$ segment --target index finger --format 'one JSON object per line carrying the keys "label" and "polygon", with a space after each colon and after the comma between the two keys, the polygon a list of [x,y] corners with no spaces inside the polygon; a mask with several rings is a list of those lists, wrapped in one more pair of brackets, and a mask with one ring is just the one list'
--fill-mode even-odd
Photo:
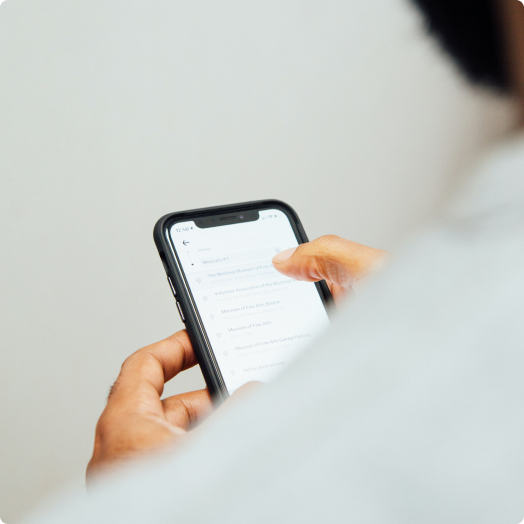
{"label": "index finger", "polygon": [[186,331],[182,330],[163,340],[140,349],[126,359],[122,366],[120,373],[111,390],[108,401],[108,405],[122,400],[133,403],[139,400],[141,404],[152,399],[159,401],[165,383],[182,371],[195,365],[197,361]]}

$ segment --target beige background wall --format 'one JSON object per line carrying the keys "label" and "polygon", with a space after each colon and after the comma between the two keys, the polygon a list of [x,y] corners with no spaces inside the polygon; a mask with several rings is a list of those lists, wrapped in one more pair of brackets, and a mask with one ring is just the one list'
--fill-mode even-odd
{"label": "beige background wall", "polygon": [[[152,240],[152,227],[159,216],[175,210],[271,197],[286,200],[297,209],[311,237],[333,232],[357,241],[394,250],[398,240],[431,215],[472,159],[507,127],[505,104],[467,88],[421,32],[418,16],[402,0],[192,0],[88,0],[8,0],[0,6],[0,300],[1,310],[0,389],[0,518],[13,524],[31,507],[62,484],[81,486],[92,443],[95,423],[123,359],[134,350],[182,328]],[[170,393],[203,386],[198,369],[170,384]]]}

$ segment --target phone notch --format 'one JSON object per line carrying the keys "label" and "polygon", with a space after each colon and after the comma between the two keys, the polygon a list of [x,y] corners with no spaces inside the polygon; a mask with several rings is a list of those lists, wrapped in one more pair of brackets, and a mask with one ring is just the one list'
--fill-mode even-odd
{"label": "phone notch", "polygon": [[235,214],[230,214],[213,215],[195,218],[194,222],[197,227],[202,229],[223,226],[227,225],[257,221],[259,218],[259,210],[248,210]]}

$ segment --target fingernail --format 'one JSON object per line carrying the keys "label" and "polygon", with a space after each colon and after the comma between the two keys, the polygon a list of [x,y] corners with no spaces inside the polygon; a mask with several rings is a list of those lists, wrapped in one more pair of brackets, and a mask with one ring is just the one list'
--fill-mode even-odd
{"label": "fingernail", "polygon": [[295,251],[296,251],[297,247],[289,249],[283,251],[279,253],[274,257],[273,256],[272,262],[275,263],[279,264],[284,262],[292,256]]}

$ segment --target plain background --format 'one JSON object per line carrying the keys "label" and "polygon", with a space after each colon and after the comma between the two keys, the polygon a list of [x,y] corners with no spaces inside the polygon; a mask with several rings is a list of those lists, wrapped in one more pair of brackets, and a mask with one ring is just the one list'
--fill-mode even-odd
{"label": "plain background", "polygon": [[[0,518],[13,524],[31,507],[62,484],[81,486],[93,439],[95,424],[122,361],[133,351],[182,327],[152,239],[152,227],[159,217],[171,211],[264,198],[279,198],[295,206],[311,238],[330,233],[395,251],[400,241],[431,217],[481,151],[498,139],[510,124],[507,102],[468,87],[429,38],[424,37],[419,15],[402,0],[174,0],[8,0],[0,6],[0,113],[1,313],[0,386]],[[169,385],[170,394],[203,386],[200,371],[195,368]]]}

